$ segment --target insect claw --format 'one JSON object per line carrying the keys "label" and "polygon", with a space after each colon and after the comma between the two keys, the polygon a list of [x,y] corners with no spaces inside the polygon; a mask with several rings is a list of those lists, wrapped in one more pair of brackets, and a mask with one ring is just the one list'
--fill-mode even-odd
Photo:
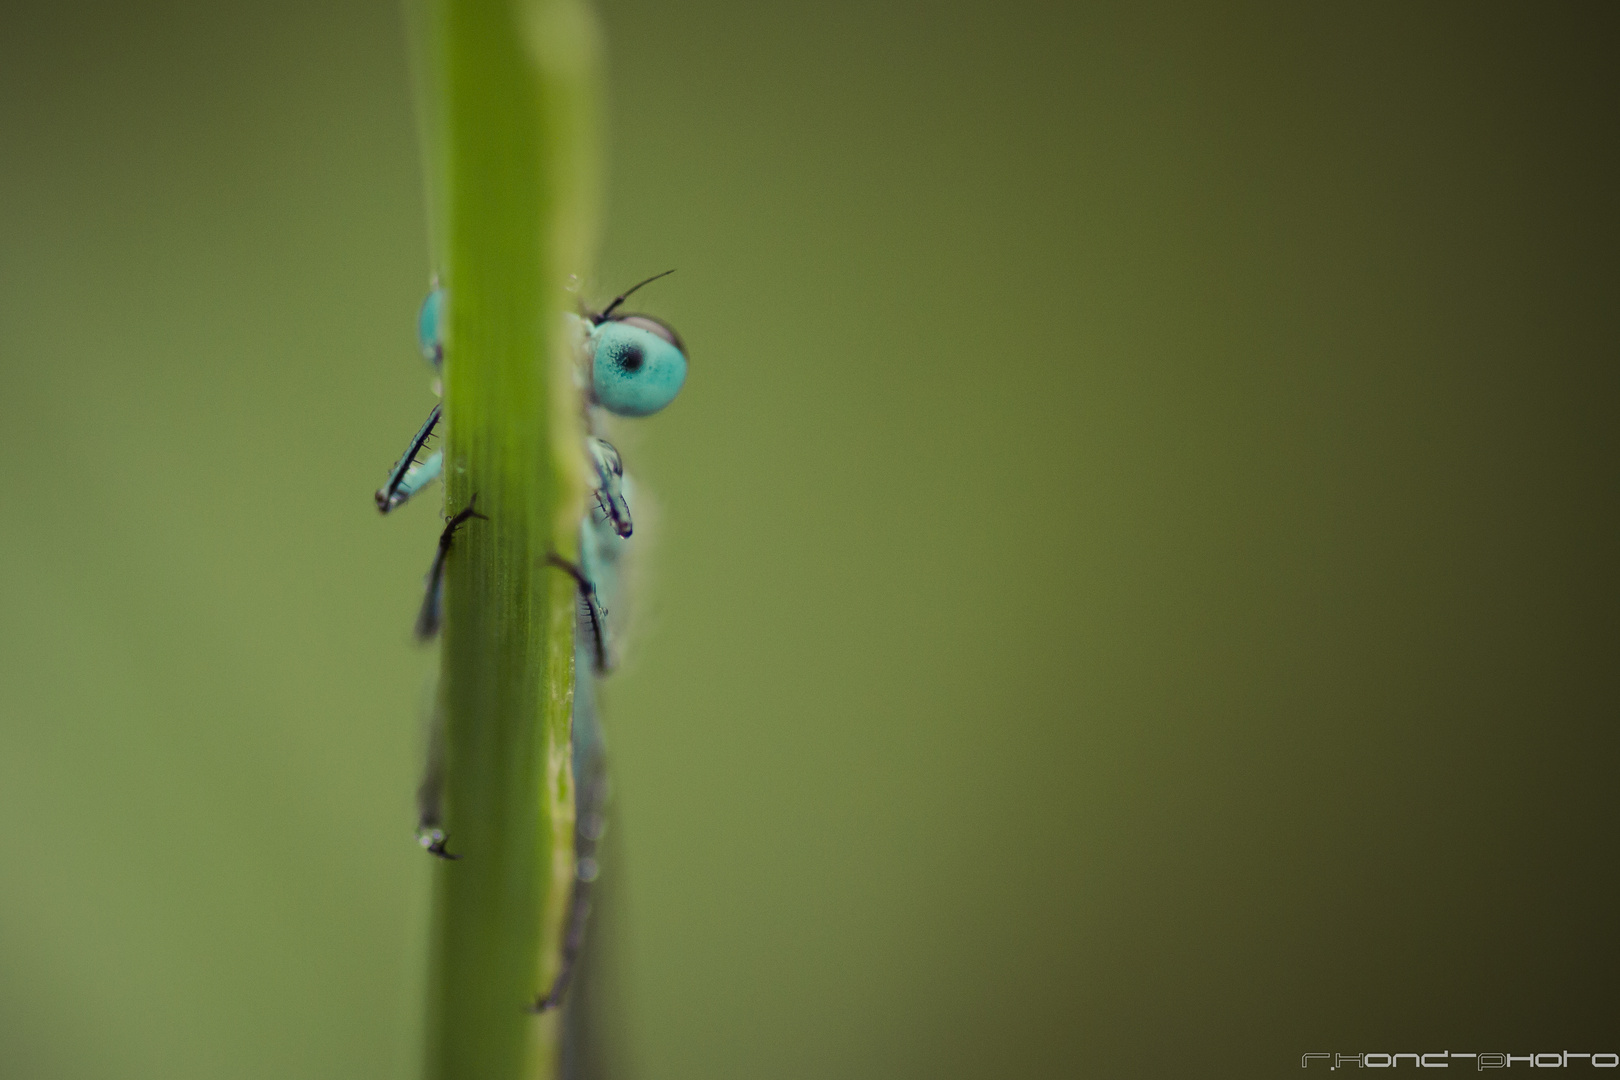
{"label": "insect claw", "polygon": [[464,508],[448,520],[440,540],[441,548],[448,549],[451,539],[458,528],[468,520],[472,518],[488,521],[488,516],[481,513],[475,509],[477,494],[474,493]]}
{"label": "insect claw", "polygon": [[425,851],[438,858],[448,861],[457,861],[462,857],[458,854],[452,853],[447,850],[448,834],[436,828],[428,829],[424,827],[418,834],[418,841]]}

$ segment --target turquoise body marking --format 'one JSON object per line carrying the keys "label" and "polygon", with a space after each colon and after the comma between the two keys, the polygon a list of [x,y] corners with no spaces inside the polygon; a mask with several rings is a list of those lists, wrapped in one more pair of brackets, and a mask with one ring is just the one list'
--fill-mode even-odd
{"label": "turquoise body marking", "polygon": [[407,472],[400,485],[399,491],[406,499],[434,480],[439,478],[442,473],[443,459],[443,450],[434,451],[415,468]]}
{"label": "turquoise body marking", "polygon": [[443,341],[443,323],[445,303],[445,291],[437,286],[436,279],[430,291],[424,300],[418,315],[418,344],[424,360],[437,370],[442,366],[444,348]]}

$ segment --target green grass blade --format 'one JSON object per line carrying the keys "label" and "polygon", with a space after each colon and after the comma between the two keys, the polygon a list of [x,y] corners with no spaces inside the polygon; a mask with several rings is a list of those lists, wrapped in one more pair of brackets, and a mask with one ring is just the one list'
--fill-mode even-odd
{"label": "green grass blade", "polygon": [[447,509],[457,511],[473,500],[489,521],[471,520],[457,535],[447,570],[441,689],[446,719],[446,825],[459,860],[436,868],[426,1076],[436,1080],[508,1080],[551,1077],[555,1072],[558,1018],[523,1012],[557,970],[561,925],[572,874],[572,789],[568,741],[573,672],[574,582],[545,563],[548,550],[573,555],[585,495],[580,420],[562,314],[572,301],[563,287],[570,274],[586,275],[594,230],[597,171],[595,128],[596,35],[589,11],[571,0],[440,0],[432,13],[442,120],[445,262],[442,270],[450,298],[445,387]]}

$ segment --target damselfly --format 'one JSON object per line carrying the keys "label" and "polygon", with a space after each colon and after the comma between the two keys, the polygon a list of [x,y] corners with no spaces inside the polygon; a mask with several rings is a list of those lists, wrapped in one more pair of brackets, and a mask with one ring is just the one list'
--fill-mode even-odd
{"label": "damselfly", "polygon": [[[598,867],[595,852],[605,824],[607,784],[603,741],[595,710],[595,680],[611,671],[616,660],[613,610],[622,605],[625,562],[633,529],[633,484],[615,447],[603,437],[603,412],[626,417],[643,417],[664,409],[679,392],[687,372],[686,348],[672,327],[652,316],[618,311],[629,295],[669,272],[639,282],[599,311],[569,317],[577,334],[577,378],[585,427],[585,449],[594,474],[590,508],[581,524],[577,565],[553,554],[549,562],[575,579],[579,597],[575,644],[577,673],[571,729],[575,800],[575,873],[564,937],[561,969],[548,993],[535,1000],[533,1011],[549,1010],[562,1002],[583,944]],[[374,497],[379,511],[386,514],[404,503],[443,473],[443,449],[427,451],[443,415],[437,403]],[[430,734],[427,768],[418,793],[418,839],[426,851],[453,860],[442,825],[442,734],[437,710]],[[458,528],[481,515],[471,503],[445,524],[428,576],[415,632],[420,640],[433,639],[441,623],[444,569]],[[436,283],[423,304],[418,319],[419,346],[424,359],[439,373],[445,361],[444,323],[448,296]]]}

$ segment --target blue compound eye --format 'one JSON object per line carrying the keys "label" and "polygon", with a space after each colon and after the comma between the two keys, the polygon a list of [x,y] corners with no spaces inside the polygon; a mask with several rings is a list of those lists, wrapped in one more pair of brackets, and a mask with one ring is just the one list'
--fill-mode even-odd
{"label": "blue compound eye", "polygon": [[424,360],[436,369],[441,368],[443,357],[443,322],[445,302],[445,290],[435,286],[425,299],[419,312],[418,325],[419,347]]}
{"label": "blue compound eye", "polygon": [[651,415],[666,407],[678,393],[686,377],[687,361],[680,339],[670,327],[648,316],[624,315],[603,322],[591,332],[593,396],[598,404],[617,415],[635,417]]}

